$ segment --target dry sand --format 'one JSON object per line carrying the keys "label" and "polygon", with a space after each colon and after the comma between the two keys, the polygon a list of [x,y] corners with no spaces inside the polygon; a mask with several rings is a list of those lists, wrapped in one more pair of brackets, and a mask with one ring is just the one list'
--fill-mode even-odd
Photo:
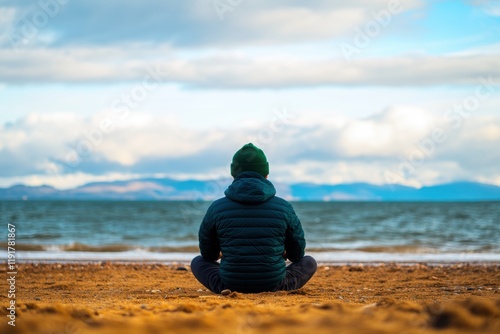
{"label": "dry sand", "polygon": [[0,324],[0,333],[57,333],[72,334],[95,333],[270,333],[409,333],[452,333],[459,332],[500,333],[500,265],[456,265],[443,267],[385,265],[363,266],[320,266],[316,275],[303,289],[291,292],[249,294],[233,293],[227,296],[212,294],[197,282],[188,268],[154,264],[128,264],[100,263],[96,264],[23,264],[19,266],[17,281],[17,316],[15,328],[7,325],[7,295],[2,293],[2,320]]}

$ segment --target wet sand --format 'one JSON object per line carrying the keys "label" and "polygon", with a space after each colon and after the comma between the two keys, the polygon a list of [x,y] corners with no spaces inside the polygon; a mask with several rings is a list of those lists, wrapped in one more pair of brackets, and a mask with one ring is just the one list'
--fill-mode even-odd
{"label": "wet sand", "polygon": [[[16,285],[16,327],[8,326],[7,309],[8,301],[6,293],[2,293],[0,333],[58,333],[73,334],[96,333],[284,333],[451,333],[500,333],[500,265],[473,265],[429,266],[424,265],[320,266],[316,275],[303,289],[289,292],[250,294],[233,293],[227,296],[212,294],[196,281],[188,267],[179,265],[98,263],[94,264],[23,264],[19,266]],[[5,280],[3,286],[8,290]]]}

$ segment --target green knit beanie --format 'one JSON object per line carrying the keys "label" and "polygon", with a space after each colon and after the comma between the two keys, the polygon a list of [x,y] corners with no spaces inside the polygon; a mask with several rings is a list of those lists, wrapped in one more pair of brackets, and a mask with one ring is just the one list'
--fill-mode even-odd
{"label": "green knit beanie", "polygon": [[231,175],[235,177],[242,172],[247,171],[251,171],[256,172],[260,174],[265,177],[269,174],[269,165],[266,157],[263,151],[251,143],[245,145],[239,150],[234,154],[231,166]]}

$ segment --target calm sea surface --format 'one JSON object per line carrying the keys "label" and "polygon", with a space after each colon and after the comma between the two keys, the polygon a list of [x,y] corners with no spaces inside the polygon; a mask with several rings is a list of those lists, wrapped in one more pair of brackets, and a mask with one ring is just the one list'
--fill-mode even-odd
{"label": "calm sea surface", "polygon": [[[305,230],[307,243],[307,252],[316,256],[320,262],[365,262],[378,261],[427,262],[491,261],[500,262],[500,202],[456,203],[415,203],[359,202],[355,203],[339,202],[299,202],[293,204]],[[118,260],[187,261],[197,253],[197,234],[199,225],[210,202],[201,202],[41,201],[0,201],[0,218],[4,227],[0,242],[6,248],[8,223],[16,226],[16,246],[20,260]]]}

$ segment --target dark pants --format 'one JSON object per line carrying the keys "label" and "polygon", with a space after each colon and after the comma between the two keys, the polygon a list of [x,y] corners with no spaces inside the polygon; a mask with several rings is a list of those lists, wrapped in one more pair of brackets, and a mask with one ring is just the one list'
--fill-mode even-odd
{"label": "dark pants", "polygon": [[[305,256],[300,260],[291,264],[286,267],[286,275],[280,284],[274,289],[271,291],[288,290],[296,290],[304,286],[311,278],[317,270],[317,264],[314,258],[310,256]],[[191,269],[194,275],[200,283],[213,292],[218,293],[225,289],[230,289],[222,281],[219,274],[220,265],[218,262],[205,260],[202,256],[196,256],[191,263]]]}

